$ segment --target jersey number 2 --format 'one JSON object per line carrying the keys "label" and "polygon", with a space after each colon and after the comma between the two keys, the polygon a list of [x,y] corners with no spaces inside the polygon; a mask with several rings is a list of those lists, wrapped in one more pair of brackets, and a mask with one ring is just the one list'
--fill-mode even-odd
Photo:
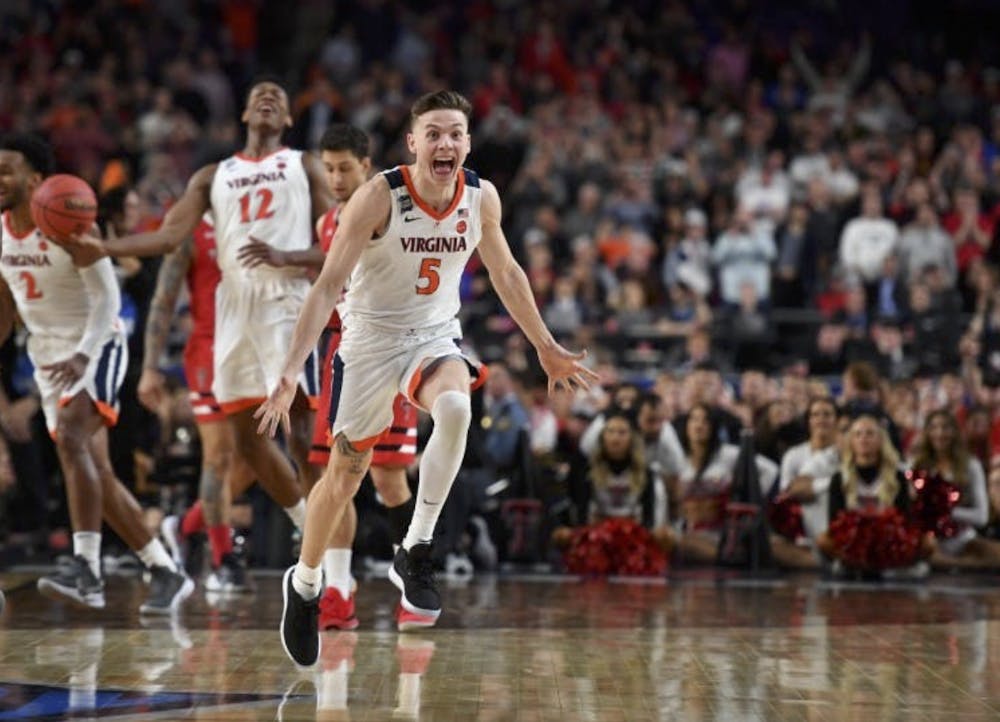
{"label": "jersey number 2", "polygon": [[36,300],[43,297],[43,293],[38,289],[35,277],[29,271],[22,271],[19,276],[24,280],[26,288],[26,300]]}
{"label": "jersey number 2", "polygon": [[273,199],[273,195],[272,191],[266,188],[260,188],[255,192],[259,200],[255,214],[251,214],[251,205],[253,192],[247,192],[239,198],[241,213],[241,223],[249,223],[254,220],[260,220],[269,218],[274,215],[274,210],[270,207]]}
{"label": "jersey number 2", "polygon": [[418,280],[426,281],[425,285],[416,284],[416,293],[419,295],[431,295],[439,288],[440,280],[438,269],[442,262],[440,258],[424,258],[421,263]]}

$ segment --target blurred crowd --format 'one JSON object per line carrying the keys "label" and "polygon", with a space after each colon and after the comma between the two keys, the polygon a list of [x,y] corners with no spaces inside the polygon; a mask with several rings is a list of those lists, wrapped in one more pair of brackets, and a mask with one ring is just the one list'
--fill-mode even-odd
{"label": "blurred crowd", "polygon": [[[547,399],[531,349],[503,311],[474,259],[463,282],[465,342],[486,361],[501,363],[510,387],[483,400],[487,428],[498,398],[518,399],[524,438],[468,462],[520,473],[523,487],[527,456],[559,483],[586,478],[593,438],[581,450],[580,437],[595,417],[612,409],[614,389],[633,388],[658,400],[656,418],[686,432],[685,419],[699,403],[724,412],[719,437],[735,443],[742,427],[755,429],[758,448],[775,462],[803,436],[809,397],[851,395],[844,370],[865,368],[865,386],[893,429],[893,441],[904,459],[932,411],[945,408],[961,421],[960,433],[990,475],[1000,439],[1000,59],[987,31],[997,10],[966,0],[968,14],[912,3],[807,2],[793,8],[779,2],[510,3],[499,0],[411,5],[387,0],[284,4],[259,0],[159,3],[149,0],[15,1],[0,8],[0,130],[36,131],[52,141],[60,170],[79,174],[109,198],[127,188],[134,202],[125,228],[155,225],[197,167],[239,147],[242,98],[252,78],[267,70],[286,81],[295,117],[288,144],[312,149],[329,123],[347,120],[371,134],[377,168],[408,161],[403,140],[413,97],[446,86],[463,91],[474,103],[472,167],[498,184],[505,202],[504,227],[549,325],[566,344],[589,349],[603,388],[573,399]],[[119,434],[119,474],[137,484],[197,450],[176,430],[189,427],[180,395],[156,434]],[[133,363],[138,369],[143,316],[156,264],[125,264],[120,272],[134,311]],[[18,443],[18,469],[0,457],[0,479],[47,478],[52,472],[44,451],[22,451]],[[4,380],[15,399],[29,395],[15,342],[5,349]],[[31,401],[0,417],[7,440],[19,441]],[[562,499],[579,510],[592,504],[555,491],[544,499],[543,516]],[[50,494],[21,491],[15,507],[35,507]],[[638,406],[626,418],[633,433],[647,426]],[[171,349],[178,353],[185,337],[182,317]],[[522,523],[531,510],[508,508]],[[163,366],[180,366],[175,352]]]}

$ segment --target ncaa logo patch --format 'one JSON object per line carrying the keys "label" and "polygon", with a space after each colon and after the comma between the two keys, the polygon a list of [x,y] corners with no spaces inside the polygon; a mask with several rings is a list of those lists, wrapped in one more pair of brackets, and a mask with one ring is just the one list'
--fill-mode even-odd
{"label": "ncaa logo patch", "polygon": [[404,195],[406,194],[398,196],[398,201],[399,209],[400,213],[405,213],[411,211],[413,208],[413,201],[410,195]]}

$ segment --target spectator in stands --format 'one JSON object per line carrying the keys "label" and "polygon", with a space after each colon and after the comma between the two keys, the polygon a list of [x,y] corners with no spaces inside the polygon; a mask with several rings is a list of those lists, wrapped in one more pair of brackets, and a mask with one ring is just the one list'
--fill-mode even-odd
{"label": "spectator in stands", "polygon": [[882,202],[877,187],[869,185],[862,191],[861,206],[861,215],[848,222],[844,228],[840,238],[839,261],[848,273],[865,284],[875,282],[880,274],[886,257],[895,250],[898,238],[898,229],[893,221],[884,216]]}
{"label": "spectator in stands", "polygon": [[719,273],[721,297],[725,303],[735,307],[740,305],[743,284],[750,284],[754,289],[756,298],[765,303],[770,299],[771,265],[777,254],[773,237],[767,230],[752,224],[750,215],[742,210],[734,214],[730,227],[717,239],[712,251],[712,260]]}
{"label": "spectator in stands", "polygon": [[904,278],[909,281],[913,281],[921,277],[923,270],[929,266],[938,267],[944,274],[949,286],[954,286],[957,278],[955,247],[951,237],[941,228],[935,211],[931,203],[922,203],[917,209],[915,220],[902,231],[897,248]]}
{"label": "spectator in stands", "polygon": [[502,475],[508,475],[521,461],[520,455],[525,451],[524,444],[528,443],[529,425],[529,416],[520,399],[514,379],[508,368],[501,362],[496,362],[490,365],[485,388],[485,406],[483,420],[483,449],[489,466]]}

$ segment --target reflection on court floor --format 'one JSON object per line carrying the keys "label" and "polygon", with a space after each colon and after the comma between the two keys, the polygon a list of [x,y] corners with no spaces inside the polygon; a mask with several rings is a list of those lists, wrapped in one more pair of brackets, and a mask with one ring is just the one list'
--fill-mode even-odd
{"label": "reflection on court floor", "polygon": [[398,634],[391,625],[395,594],[387,581],[363,582],[357,603],[362,626],[355,632],[325,632],[321,662],[314,670],[300,671],[286,659],[276,635],[281,599],[277,575],[258,577],[258,593],[249,599],[208,599],[199,591],[178,619],[141,619],[133,611],[143,590],[136,578],[114,578],[110,584],[107,610],[84,611],[42,598],[24,577],[0,578],[9,595],[0,630],[0,719],[405,720],[743,720],[998,719],[1000,714],[1000,598],[992,579],[950,577],[912,585],[830,583],[810,577],[765,581],[707,572],[675,575],[667,582],[633,583],[530,577],[491,577],[444,585],[446,607],[439,628],[415,634]]}

